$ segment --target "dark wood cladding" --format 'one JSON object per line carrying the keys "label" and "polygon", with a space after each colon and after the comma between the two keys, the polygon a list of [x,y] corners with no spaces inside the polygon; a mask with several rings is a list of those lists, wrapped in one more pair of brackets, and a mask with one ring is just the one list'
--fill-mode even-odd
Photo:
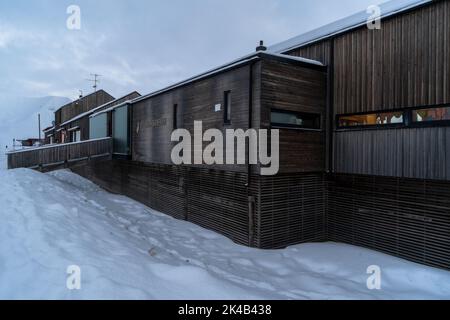
{"label": "dark wood cladding", "polygon": [[[81,118],[68,123],[63,127],[67,130],[78,127],[81,132],[81,141],[85,141],[90,139],[90,118],[91,114],[87,114],[87,115]],[[95,112],[99,112],[104,110],[118,105],[130,100],[140,97],[139,93],[135,91],[113,102],[109,103],[105,106],[95,111]],[[110,131],[110,125],[108,129]],[[88,109],[93,109],[92,107]],[[77,114],[75,117],[79,115]]]}
{"label": "dark wood cladding", "polygon": [[[93,181],[107,190],[126,195],[159,211],[178,219],[189,221],[206,228],[220,233],[238,243],[263,248],[279,248],[301,242],[326,240],[325,223],[325,174],[300,174],[293,176],[262,177],[257,175],[251,175],[252,185],[247,189],[247,174],[243,173],[179,166],[173,166],[141,163],[132,161],[115,160],[92,162],[85,166],[73,167],[73,171]],[[254,211],[249,211],[249,196],[253,196],[255,200]],[[254,223],[253,228],[249,223],[250,219]]]}
{"label": "dark wood cladding", "polygon": [[450,269],[450,182],[440,182],[423,180],[353,175],[334,175],[329,177],[328,206],[328,237],[330,241],[341,242],[361,246],[380,251],[402,258],[431,266]]}
{"label": "dark wood cladding", "polygon": [[450,127],[432,127],[430,128],[417,128],[382,130],[369,130],[337,132],[335,136],[335,157],[334,161],[335,171],[339,173],[345,173],[413,178],[436,180],[450,180]]}
{"label": "dark wood cladding", "polygon": [[125,195],[147,205],[153,209],[163,212],[175,218],[192,222],[209,229],[220,233],[241,244],[249,245],[248,208],[248,200],[246,187],[247,175],[243,173],[210,170],[181,166],[172,166],[153,164],[146,164],[130,161],[115,160],[92,162],[86,166],[75,167],[73,171],[93,181],[107,190]]}
{"label": "dark wood cladding", "polygon": [[27,151],[22,151],[8,154],[8,169],[23,168],[40,168],[52,165],[89,159],[112,154],[112,139],[101,139],[80,143],[57,145],[49,147],[35,149]]}
{"label": "dark wood cladding", "polygon": [[[416,10],[383,20],[381,30],[370,30],[364,27],[345,33],[334,38],[326,40],[289,52],[289,54],[302,56],[327,63],[333,67],[334,77],[334,110],[336,114],[354,113],[378,110],[385,110],[401,107],[431,105],[445,103],[450,103],[450,59],[450,1],[437,1],[432,4],[420,8]],[[332,56],[332,46],[335,52]]]}
{"label": "dark wood cladding", "polygon": [[262,63],[261,80],[261,128],[271,128],[271,109],[318,114],[321,116],[322,130],[280,129],[280,173],[293,172],[312,172],[325,170],[325,134],[326,112],[326,72],[312,69],[301,66],[295,66],[282,62],[269,60]]}
{"label": "dark wood cladding", "polygon": [[56,124],[58,125],[67,121],[77,116],[94,108],[115,100],[112,96],[103,90],[100,90],[95,93],[86,96],[62,107],[55,112],[60,115],[56,115]]}
{"label": "dark wood cladding", "polygon": [[[192,222],[225,235],[237,243],[268,249],[281,248],[298,243],[332,241],[362,246],[426,265],[450,269],[450,182],[357,175],[313,173],[284,174],[272,177],[252,175],[249,190],[245,186],[248,176],[244,173],[211,170],[181,166],[151,165],[121,160],[107,161],[90,161],[87,165],[73,167],[73,171],[88,178],[108,190],[117,193],[124,194],[172,217]],[[250,211],[248,195],[255,198],[254,211]]]}
{"label": "dark wood cladding", "polygon": [[257,182],[259,190],[258,202],[258,213],[256,216],[256,225],[255,238],[259,242],[255,243],[257,247],[269,249],[280,248],[300,243],[326,241],[327,237],[326,230],[326,175],[321,173],[315,174],[299,174],[284,174],[271,177],[267,176],[263,176],[259,177]]}
{"label": "dark wood cladding", "polygon": [[[170,157],[174,143],[169,140],[174,129],[173,125],[174,105],[177,104],[177,120],[178,128],[187,129],[193,137],[194,131],[194,121],[203,121],[203,131],[210,129],[219,129],[225,134],[225,130],[235,128],[248,129],[249,88],[250,66],[246,65],[211,78],[205,79],[151,98],[144,100],[133,105],[133,160],[149,163],[172,164]],[[231,91],[232,112],[230,125],[224,125],[223,105],[225,91]],[[229,169],[233,169],[237,171],[246,171],[246,166],[225,166]],[[214,107],[217,103],[222,105],[221,110],[216,113]]]}
{"label": "dark wood cladding", "polygon": [[318,61],[322,62],[325,65],[329,65],[332,63],[331,48],[332,44],[332,40],[327,40],[316,43],[294,50],[286,53],[293,56],[297,56]]}
{"label": "dark wood cladding", "polygon": [[[139,102],[133,105],[133,118],[132,122],[133,134],[133,160],[149,163],[172,164],[171,157],[171,152],[175,143],[170,141],[173,130],[174,105],[177,105],[177,120],[178,128],[187,129],[193,137],[194,131],[194,121],[203,121],[203,131],[210,129],[220,129],[225,136],[225,129],[239,129],[247,130],[249,126],[249,91],[251,66],[247,65],[229,71],[188,85]],[[224,125],[224,91],[231,91],[231,102],[232,106],[231,119],[231,124]],[[223,166],[222,170],[247,171],[246,166]],[[220,112],[215,112],[215,104],[221,104]],[[255,86],[255,95],[258,86]]]}
{"label": "dark wood cladding", "polygon": [[[226,129],[248,129],[250,113],[249,106],[251,100],[251,126],[256,129],[270,129],[270,108],[319,114],[325,124],[326,92],[326,73],[323,69],[310,67],[291,61],[264,58],[252,64],[248,64],[214,76],[170,91],[133,104],[133,160],[149,163],[171,164],[171,152],[174,145],[169,139],[173,129],[173,121],[174,105],[177,105],[178,128],[186,129],[193,135],[194,121],[203,121],[203,131],[210,129],[220,129],[224,135]],[[280,133],[281,157],[280,162],[281,172],[316,172],[324,169],[325,139],[324,130],[314,131],[282,129]],[[224,124],[223,108],[225,91],[231,91],[231,124]],[[238,172],[247,172],[247,165],[211,166],[219,170],[226,170]],[[221,112],[214,112],[215,104],[222,104]],[[258,166],[253,166],[253,172],[258,172]]]}
{"label": "dark wood cladding", "polygon": [[[289,54],[318,60],[328,64],[330,68],[332,95],[330,109],[333,115],[357,113],[450,103],[450,2],[446,1],[436,1],[431,4],[382,20],[381,30],[369,30],[365,26],[325,40],[288,52]],[[448,129],[440,127],[422,128],[335,132],[333,140],[328,138],[333,145],[333,172],[444,180],[450,180],[450,159],[447,151],[449,147]]]}
{"label": "dark wood cladding", "polygon": [[383,22],[381,31],[371,31],[366,28],[338,37],[335,42],[335,105],[337,113],[349,113],[409,106],[431,105],[450,102],[450,65],[448,57],[450,56],[450,2],[442,1],[437,3]]}

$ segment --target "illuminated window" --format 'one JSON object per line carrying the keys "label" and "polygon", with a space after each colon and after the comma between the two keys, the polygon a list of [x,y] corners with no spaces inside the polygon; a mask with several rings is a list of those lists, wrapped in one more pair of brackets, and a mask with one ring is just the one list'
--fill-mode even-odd
{"label": "illuminated window", "polygon": [[355,127],[366,126],[389,125],[404,124],[404,117],[403,112],[383,112],[381,113],[376,113],[360,115],[354,115],[340,116],[338,119],[338,123],[339,127]]}
{"label": "illuminated window", "polygon": [[300,128],[298,129],[321,129],[321,118],[320,114],[306,113],[300,113],[281,110],[271,110],[271,125],[275,127]]}
{"label": "illuminated window", "polygon": [[414,110],[412,114],[412,118],[413,122],[422,122],[443,121],[450,120],[450,107],[438,107],[436,108],[430,108],[426,109]]}

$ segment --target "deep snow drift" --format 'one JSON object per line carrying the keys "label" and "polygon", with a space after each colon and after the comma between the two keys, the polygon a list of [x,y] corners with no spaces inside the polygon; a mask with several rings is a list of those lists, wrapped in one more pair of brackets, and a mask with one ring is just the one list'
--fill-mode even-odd
{"label": "deep snow drift", "polygon": [[[109,194],[88,181],[67,171],[44,174],[24,169],[10,171],[0,170],[0,298],[7,299],[111,299],[331,299],[450,298],[450,273],[412,263],[375,252],[351,246],[333,243],[301,245],[278,251],[265,251],[242,247],[219,235],[186,222],[176,220],[161,214],[125,197]],[[379,265],[382,271],[382,290],[368,290],[366,269],[371,265]],[[80,265],[82,285],[81,290],[69,291],[66,286],[68,265]]]}

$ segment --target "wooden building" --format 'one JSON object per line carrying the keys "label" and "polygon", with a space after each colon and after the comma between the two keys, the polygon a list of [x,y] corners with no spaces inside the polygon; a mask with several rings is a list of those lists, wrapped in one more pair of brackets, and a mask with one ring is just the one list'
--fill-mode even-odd
{"label": "wooden building", "polygon": [[55,113],[55,124],[54,128],[45,132],[46,136],[53,135],[53,143],[63,143],[79,141],[88,139],[88,130],[81,130],[81,126],[69,126],[73,123],[67,122],[81,114],[82,114],[116,99],[104,90],[100,90],[86,96],[82,97],[59,108]]}
{"label": "wooden building", "polygon": [[327,131],[328,160],[327,167],[328,175],[327,236],[329,240],[364,246],[415,261],[441,267],[450,268],[450,36],[450,1],[420,1],[408,0],[387,2],[382,8],[383,17],[380,30],[369,30],[366,25],[367,14],[359,14],[321,29],[295,38],[270,48],[274,52],[315,59],[327,65],[329,69],[329,115]]}
{"label": "wooden building", "polygon": [[[105,107],[89,114],[89,140],[112,136],[112,160],[94,160],[71,169],[108,190],[126,195],[174,217],[192,222],[221,233],[241,244],[270,249],[311,241],[336,241],[367,247],[424,264],[450,269],[450,1],[398,0],[381,5],[381,29],[368,29],[368,13],[361,13],[268,48],[262,45],[252,54],[154,93]],[[174,129],[183,128],[193,135],[195,121],[203,121],[203,130],[214,129],[224,132],[228,129],[279,129],[280,171],[274,176],[261,175],[262,165],[249,163],[249,149],[242,164],[214,165],[175,165],[171,159],[171,152],[176,143],[170,140]],[[60,113],[55,129],[76,115],[61,119]]]}
{"label": "wooden building", "polygon": [[[72,117],[64,121],[59,124],[59,129],[68,133],[68,142],[86,141],[87,140],[97,138],[102,138],[108,136],[108,132],[100,136],[96,136],[91,131],[89,117],[93,114],[100,111],[140,97],[138,92],[135,91],[115,100],[112,96],[101,93],[99,99],[95,100],[92,98],[87,100],[84,108],[81,108],[75,112],[70,113]],[[84,109],[85,111],[78,113]],[[61,118],[66,119],[67,117]]]}
{"label": "wooden building", "polygon": [[[301,58],[258,51],[243,58],[162,90],[92,115],[90,121],[103,116],[103,120],[94,123],[103,129],[106,123],[106,113],[112,118],[115,161],[74,168],[75,172],[85,176],[111,191],[124,194],[172,216],[190,221],[222,233],[239,243],[264,248],[282,247],[289,243],[324,240],[325,198],[324,188],[325,182],[325,132],[327,79],[325,66],[318,62]],[[178,128],[187,129],[193,136],[195,120],[203,121],[203,130],[217,129],[223,132],[228,129],[267,129],[275,127],[280,129],[281,174],[277,177],[264,178],[260,173],[260,165],[249,165],[247,154],[244,164],[216,165],[174,165],[171,159],[171,152],[176,142],[171,142],[171,133]],[[294,214],[280,212],[279,217],[274,217],[270,211],[284,208],[284,198],[290,195],[299,198],[290,204],[288,211],[299,210]],[[289,188],[289,181],[298,185],[286,194],[276,184]],[[296,125],[291,123],[292,118],[300,122]],[[302,119],[313,119],[302,124]]]}

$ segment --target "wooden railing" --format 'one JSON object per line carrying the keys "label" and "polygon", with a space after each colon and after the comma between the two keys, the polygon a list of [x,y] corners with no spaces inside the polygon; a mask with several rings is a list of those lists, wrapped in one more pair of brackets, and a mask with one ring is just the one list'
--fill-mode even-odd
{"label": "wooden railing", "polygon": [[8,169],[22,168],[39,169],[51,166],[69,164],[85,160],[89,160],[94,158],[112,156],[112,138],[104,138],[102,139],[90,140],[76,143],[60,144],[45,146],[37,148],[15,151],[7,153]]}

